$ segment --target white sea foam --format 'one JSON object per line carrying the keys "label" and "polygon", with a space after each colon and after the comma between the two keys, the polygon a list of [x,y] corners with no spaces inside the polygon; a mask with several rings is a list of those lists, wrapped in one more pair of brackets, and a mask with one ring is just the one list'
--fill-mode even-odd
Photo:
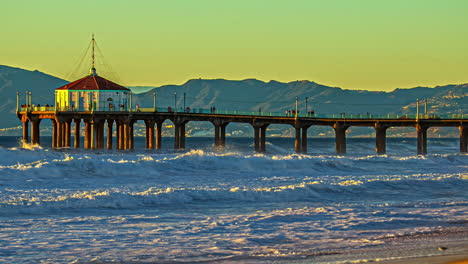
{"label": "white sea foam", "polygon": [[433,154],[422,156],[412,154],[412,147],[402,146],[411,150],[400,155],[354,155],[340,156],[320,154],[290,154],[284,146],[269,143],[268,148],[277,150],[271,154],[258,154],[230,149],[225,152],[215,152],[206,147],[182,152],[95,152],[64,150],[54,152],[46,148],[0,148],[0,241],[9,241],[8,246],[1,248],[0,262],[10,262],[20,257],[19,263],[50,262],[64,262],[117,261],[132,262],[210,261],[222,259],[280,257],[294,258],[328,251],[384,244],[390,239],[466,225],[468,174],[468,154]]}

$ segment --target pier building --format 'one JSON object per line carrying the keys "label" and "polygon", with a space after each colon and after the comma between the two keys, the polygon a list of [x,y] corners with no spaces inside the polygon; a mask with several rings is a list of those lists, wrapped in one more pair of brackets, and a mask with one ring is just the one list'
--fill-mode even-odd
{"label": "pier building", "polygon": [[93,34],[92,41],[91,62],[91,66],[89,75],[58,88],[55,91],[56,111],[102,111],[106,110],[111,111],[115,109],[122,111],[126,111],[130,102],[131,90],[127,88],[106,79],[98,75],[95,66],[95,40]]}

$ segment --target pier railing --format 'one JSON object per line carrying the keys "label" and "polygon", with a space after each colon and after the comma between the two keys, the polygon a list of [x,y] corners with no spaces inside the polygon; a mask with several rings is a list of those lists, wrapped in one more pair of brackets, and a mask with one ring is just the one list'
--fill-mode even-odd
{"label": "pier railing", "polygon": [[[244,116],[259,116],[282,117],[320,118],[341,119],[417,119],[417,115],[397,114],[352,114],[348,113],[332,114],[303,113],[285,112],[257,111],[220,110],[216,109],[216,110],[201,108],[174,108],[170,107],[144,108],[135,107],[131,108],[125,107],[83,107],[74,108],[70,107],[41,106],[33,105],[31,106],[22,106],[20,109],[21,112],[137,112],[152,113],[156,112],[165,113],[207,114],[239,115]],[[468,119],[468,114],[419,114],[419,119]]]}

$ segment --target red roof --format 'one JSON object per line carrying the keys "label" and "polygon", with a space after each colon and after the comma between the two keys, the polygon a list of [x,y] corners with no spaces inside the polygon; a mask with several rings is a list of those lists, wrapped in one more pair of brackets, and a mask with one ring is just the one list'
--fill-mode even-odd
{"label": "red roof", "polygon": [[97,75],[92,75],[92,74],[87,76],[58,88],[55,90],[109,90],[132,91],[127,88],[115,83],[108,80]]}

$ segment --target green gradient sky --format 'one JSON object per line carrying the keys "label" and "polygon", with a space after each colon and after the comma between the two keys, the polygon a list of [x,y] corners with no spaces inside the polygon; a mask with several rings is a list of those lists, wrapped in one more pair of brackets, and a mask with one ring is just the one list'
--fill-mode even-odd
{"label": "green gradient sky", "polygon": [[161,1],[139,0],[130,1],[118,0],[42,0],[1,0],[0,11],[0,64],[38,70],[64,78],[70,73],[89,41],[93,31],[106,58],[125,85],[145,85],[180,84],[191,78],[257,79],[287,81],[307,79],[323,84],[353,89],[388,90],[399,87],[430,86],[468,82],[468,0],[291,0],[287,1],[239,0],[232,1],[210,0],[183,0]]}

